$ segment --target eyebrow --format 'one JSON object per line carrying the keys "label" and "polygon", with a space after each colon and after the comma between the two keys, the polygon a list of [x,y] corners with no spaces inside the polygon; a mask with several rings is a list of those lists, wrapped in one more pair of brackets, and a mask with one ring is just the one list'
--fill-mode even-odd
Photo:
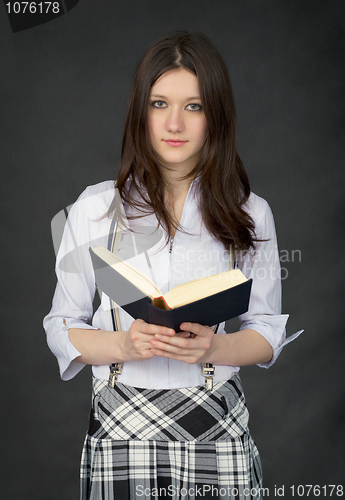
{"label": "eyebrow", "polygon": [[[199,99],[201,100],[201,97],[197,95],[194,96],[188,97],[187,96],[186,100]],[[163,95],[153,94],[151,94],[151,97],[154,97],[166,99],[167,97]]]}

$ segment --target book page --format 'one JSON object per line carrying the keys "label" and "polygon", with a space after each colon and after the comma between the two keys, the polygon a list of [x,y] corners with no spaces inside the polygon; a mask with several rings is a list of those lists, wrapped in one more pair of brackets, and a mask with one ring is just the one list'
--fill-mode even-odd
{"label": "book page", "polygon": [[247,279],[239,269],[228,271],[182,284],[175,287],[164,295],[164,298],[171,308],[178,307],[201,299],[215,294],[245,282]]}
{"label": "book page", "polygon": [[144,252],[123,262],[119,257],[118,257],[104,247],[100,246],[93,249],[94,253],[100,257],[106,264],[112,267],[120,274],[143,292],[151,298],[161,296],[161,292],[154,282],[145,274],[137,269],[134,265],[138,265],[141,269],[149,268],[146,259]]}

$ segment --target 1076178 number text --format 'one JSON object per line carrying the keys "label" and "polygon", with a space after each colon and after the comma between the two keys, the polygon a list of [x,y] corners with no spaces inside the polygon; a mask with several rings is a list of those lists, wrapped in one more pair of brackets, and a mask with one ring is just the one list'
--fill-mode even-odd
{"label": "1076178 number text", "polygon": [[342,497],[344,494],[344,489],[343,485],[326,485],[322,486],[318,485],[300,485],[296,486],[294,485],[290,487],[291,493],[293,497],[305,497],[303,496],[310,497],[308,496],[315,497],[330,497],[335,496]]}
{"label": "1076178 number text", "polygon": [[5,4],[7,8],[8,14],[15,13],[15,14],[28,13],[34,14],[37,13],[43,13],[47,14],[50,11],[56,14],[60,12],[60,6],[59,2],[20,2],[9,2]]}

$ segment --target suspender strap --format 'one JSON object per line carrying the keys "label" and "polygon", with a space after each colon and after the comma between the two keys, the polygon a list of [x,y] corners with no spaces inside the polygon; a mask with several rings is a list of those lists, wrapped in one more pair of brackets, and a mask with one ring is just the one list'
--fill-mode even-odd
{"label": "suspender strap", "polygon": [[[122,228],[120,223],[120,219],[118,211],[120,208],[116,205],[114,216],[111,222],[108,238],[107,249],[117,255],[122,233]],[[109,365],[110,373],[108,383],[109,387],[113,388],[117,379],[118,375],[122,374],[122,362],[117,362]],[[121,325],[118,308],[117,304],[109,298],[113,329],[115,331],[121,331]]]}
{"label": "suspender strap", "polygon": [[[201,369],[202,373],[202,374],[205,378],[205,386],[207,391],[211,391],[213,387],[213,379],[215,372],[215,367],[210,363],[202,363]],[[235,265],[235,258],[234,253],[232,249],[232,246],[230,246],[229,255],[229,261],[230,266],[229,268],[230,270],[234,269]],[[212,328],[215,334],[217,333],[219,326],[219,324],[212,326]]]}

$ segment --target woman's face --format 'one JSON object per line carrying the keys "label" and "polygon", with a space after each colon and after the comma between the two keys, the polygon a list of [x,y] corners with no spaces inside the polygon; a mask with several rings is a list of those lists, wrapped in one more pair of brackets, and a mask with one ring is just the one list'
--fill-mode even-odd
{"label": "woman's face", "polygon": [[148,122],[151,144],[165,165],[172,167],[183,175],[189,172],[196,166],[207,135],[207,122],[202,108],[198,80],[194,74],[184,69],[176,69],[164,73],[155,83],[152,87],[149,101]]}

